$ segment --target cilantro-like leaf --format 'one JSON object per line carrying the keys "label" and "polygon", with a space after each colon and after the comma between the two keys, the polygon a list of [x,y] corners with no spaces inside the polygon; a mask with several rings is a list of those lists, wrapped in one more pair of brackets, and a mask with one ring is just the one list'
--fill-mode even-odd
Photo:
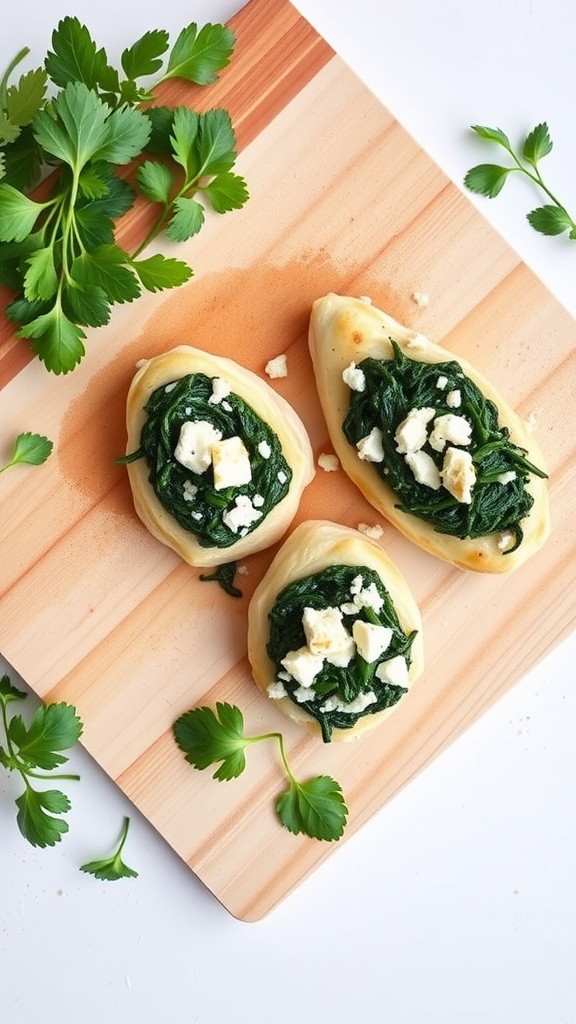
{"label": "cilantro-like leaf", "polygon": [[17,333],[18,337],[29,339],[33,349],[49,370],[57,374],[70,372],[80,361],[85,353],[83,340],[86,336],[84,331],[65,314],[60,305],[55,305],[51,310],[22,325]]}
{"label": "cilantro-like leaf", "polygon": [[[10,460],[0,468],[0,473],[18,464],[41,465],[48,459],[53,449],[53,442],[45,436],[29,432],[19,434],[16,438]],[[0,700],[2,696],[2,683],[10,685],[8,677],[4,675],[0,681]]]}
{"label": "cilantro-like leaf", "polygon": [[206,24],[199,31],[196,23],[192,23],[180,32],[170,54],[167,69],[163,78],[182,78],[201,85],[209,84],[217,80],[217,72],[228,66],[235,43],[235,35],[228,27],[216,24]]}
{"label": "cilantro-like leaf", "polygon": [[6,112],[12,124],[21,127],[29,124],[37,112],[43,105],[46,96],[47,80],[46,70],[39,68],[30,71],[23,75],[16,84],[9,87],[6,92],[5,107]]}
{"label": "cilantro-like leaf", "polygon": [[122,853],[127,836],[129,827],[130,820],[127,816],[124,820],[122,830],[117,848],[111,856],[101,859],[90,861],[79,868],[84,872],[94,875],[97,879],[107,881],[115,881],[123,878],[134,877],[138,877],[138,872],[134,870],[125,864],[122,858]]}
{"label": "cilantro-like leaf", "polygon": [[24,277],[24,295],[29,300],[39,299],[47,300],[56,294],[58,287],[58,279],[54,263],[54,251],[52,246],[39,248],[30,254],[26,260],[27,270]]}
{"label": "cilantro-like leaf", "polygon": [[542,121],[525,138],[519,152],[516,152],[508,137],[502,130],[476,125],[471,126],[472,130],[484,140],[499,145],[507,151],[513,162],[508,167],[491,164],[482,164],[470,169],[464,177],[464,185],[473,192],[492,198],[499,194],[509,175],[513,172],[521,173],[549,198],[551,202],[535,209],[527,215],[527,220],[533,228],[542,234],[552,236],[568,232],[569,238],[576,241],[576,222],[544,182],[539,169],[539,162],[552,151],[553,145],[547,123]]}
{"label": "cilantro-like leaf", "polygon": [[287,790],[277,800],[277,812],[284,826],[294,834],[302,833],[319,840],[331,841],[339,839],[344,831],[348,813],[340,785],[329,776],[319,776],[301,783],[291,779]]}
{"label": "cilantro-like leaf", "polygon": [[31,845],[43,848],[55,845],[69,829],[68,823],[64,820],[53,815],[63,814],[70,810],[71,805],[67,796],[59,790],[51,790],[39,791],[27,786],[23,793],[15,801],[18,808],[17,823],[21,833]]}
{"label": "cilantro-like leaf", "polygon": [[98,49],[86,26],[82,25],[77,17],[67,16],[61,20],[52,35],[53,50],[48,53],[45,62],[46,71],[55,85],[63,87],[73,82],[81,82],[92,90],[105,78],[108,61],[104,49]]}
{"label": "cilantro-like leaf", "polygon": [[235,585],[234,581],[237,570],[237,563],[233,561],[228,563],[224,563],[216,567],[213,572],[200,574],[199,579],[203,582],[215,582],[230,596],[240,599],[243,595],[241,590]]}
{"label": "cilantro-like leaf", "polygon": [[139,167],[137,173],[137,179],[140,190],[144,196],[154,203],[168,204],[174,179],[172,172],[168,166],[154,161],[145,161]]}
{"label": "cilantro-like leaf", "polygon": [[3,147],[12,143],[17,139],[20,134],[20,128],[14,123],[11,120],[4,111],[0,110],[0,146]]}
{"label": "cilantro-like leaf", "polygon": [[21,716],[16,716],[11,720],[7,734],[12,744],[18,747],[20,758],[29,765],[49,771],[65,763],[69,759],[61,753],[76,743],[82,732],[82,725],[74,707],[65,703],[42,704],[38,707],[30,725],[26,725]]}
{"label": "cilantro-like leaf", "polygon": [[201,203],[191,197],[178,197],[173,204],[174,212],[167,229],[167,236],[172,240],[181,242],[186,240],[199,232],[204,224],[205,216],[204,209]]}
{"label": "cilantro-like leaf", "polygon": [[193,270],[186,263],[175,258],[165,257],[161,254],[156,254],[145,259],[134,259],[131,265],[139,277],[143,287],[152,292],[181,286],[192,277]]}
{"label": "cilantro-like leaf", "polygon": [[150,136],[151,126],[149,119],[140,111],[132,107],[124,107],[111,112],[106,120],[107,136],[101,146],[91,154],[91,159],[122,165],[127,164],[142,152]]}
{"label": "cilantro-like leaf", "polygon": [[132,269],[127,265],[131,260],[126,252],[115,244],[100,246],[90,251],[85,251],[75,260],[71,269],[71,273],[74,280],[85,287],[96,286],[100,288],[110,302],[131,302],[140,295],[140,287],[137,279]]}
{"label": "cilantro-like leaf", "polygon": [[15,687],[13,685],[8,675],[4,674],[0,679],[0,702],[5,708],[10,701],[26,699],[27,695],[24,691],[19,690]]}
{"label": "cilantro-like leaf", "polygon": [[85,83],[72,81],[68,83],[61,93],[52,101],[49,110],[40,110],[31,124],[37,141],[48,154],[61,160],[77,172],[107,144],[110,137],[109,122],[111,115],[111,110]]}
{"label": "cilantro-like leaf", "polygon": [[512,169],[492,164],[481,164],[470,169],[465,176],[464,183],[470,191],[492,198],[498,195],[505,183]]}
{"label": "cilantro-like leaf", "polygon": [[24,195],[17,189],[3,181],[0,185],[0,240],[8,242],[15,241],[22,241],[32,232],[39,217],[48,204],[36,202]]}
{"label": "cilantro-like leaf", "polygon": [[244,722],[241,710],[235,706],[225,703],[216,703],[216,713],[209,707],[201,707],[184,713],[174,724],[174,733],[177,744],[184,753],[187,761],[195,767],[201,770],[219,762],[222,763],[212,777],[221,781],[238,777],[245,769],[244,749],[249,741],[243,737]]}
{"label": "cilantro-like leaf", "polygon": [[71,324],[89,327],[98,327],[106,325],[110,321],[111,310],[110,303],[103,288],[93,283],[83,284],[76,281],[71,272],[69,280],[63,282],[61,293],[61,306],[63,314]]}
{"label": "cilantro-like leaf", "polygon": [[161,58],[169,48],[169,33],[163,30],[152,30],[145,33],[139,40],[123,51],[121,58],[122,67],[128,78],[134,80],[140,77],[154,74],[161,69],[163,62]]}
{"label": "cilantro-like leaf", "polygon": [[215,212],[222,213],[243,207],[248,199],[248,189],[244,178],[230,171],[219,174],[203,188],[203,193],[208,199]]}
{"label": "cilantro-like leaf", "polygon": [[241,711],[237,706],[225,703],[217,703],[215,712],[209,707],[201,707],[185,712],[173,725],[174,736],[187,761],[200,770],[221,762],[213,777],[220,781],[233,779],[242,774],[246,766],[245,750],[248,745],[269,739],[277,739],[281,757],[288,780],[288,788],[276,801],[276,811],[282,824],[294,834],[303,833],[314,839],[332,841],[340,838],[345,828],[348,812],[341,788],[337,782],[328,776],[318,776],[301,783],[294,777],[287,759],[282,733],[274,732],[248,737],[244,736],[244,719]]}

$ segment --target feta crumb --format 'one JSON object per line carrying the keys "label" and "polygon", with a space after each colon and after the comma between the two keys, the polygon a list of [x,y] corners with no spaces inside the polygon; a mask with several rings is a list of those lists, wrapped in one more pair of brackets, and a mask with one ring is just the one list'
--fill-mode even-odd
{"label": "feta crumb", "polygon": [[428,339],[422,334],[416,333],[404,343],[407,349],[412,350],[425,349],[429,347],[430,343]]}
{"label": "feta crumb", "polygon": [[355,362],[351,362],[347,368],[346,367],[342,373],[342,378],[344,382],[351,390],[359,392],[365,392],[366,381],[364,372],[356,366]]}
{"label": "feta crumb", "polygon": [[434,418],[436,410],[432,407],[411,408],[407,415],[400,423],[396,429],[394,437],[396,444],[396,451],[402,454],[419,451],[427,441],[427,424]]}
{"label": "feta crumb", "polygon": [[330,696],[324,703],[320,708],[320,711],[324,712],[324,713],[333,711],[338,709],[339,703],[338,699],[334,696]]}
{"label": "feta crumb", "polygon": [[217,491],[231,487],[239,487],[250,482],[252,475],[249,454],[242,440],[238,435],[213,442],[211,450],[214,478],[214,486]]}
{"label": "feta crumb", "polygon": [[262,512],[254,508],[249,497],[245,495],[237,495],[235,499],[235,504],[223,514],[222,519],[225,525],[235,534],[244,527],[248,527],[262,517]]}
{"label": "feta crumb", "polygon": [[407,452],[404,457],[406,463],[410,469],[416,481],[434,490],[438,490],[441,485],[441,478],[438,468],[429,454],[423,451]]}
{"label": "feta crumb", "polygon": [[446,398],[446,403],[449,408],[457,408],[461,406],[461,391],[458,389],[453,389],[447,393]]}
{"label": "feta crumb", "polygon": [[185,410],[185,415],[187,416],[191,416],[192,414],[192,408],[190,407],[186,407]]}
{"label": "feta crumb", "polygon": [[245,576],[249,574],[249,569],[247,565],[245,564],[239,564],[236,571],[238,575]]}
{"label": "feta crumb", "polygon": [[252,503],[255,508],[260,508],[264,505],[265,501],[264,497],[260,494],[255,494],[252,499]]}
{"label": "feta crumb", "polygon": [[192,502],[198,491],[198,487],[188,480],[186,480],[183,485],[183,497],[184,501],[188,502]]}
{"label": "feta crumb", "polygon": [[525,422],[526,429],[530,432],[533,432],[536,427],[537,423],[537,414],[535,410],[532,410],[529,415],[524,422]]}
{"label": "feta crumb", "polygon": [[470,444],[472,431],[471,423],[463,416],[449,413],[437,417],[434,421],[433,429],[429,437],[430,446],[437,452],[443,451],[447,443],[465,446]]}
{"label": "feta crumb", "polygon": [[306,645],[296,650],[289,651],[281,661],[282,666],[290,673],[291,677],[303,687],[309,687],[322,668],[323,664],[323,656],[312,653]]}
{"label": "feta crumb", "polygon": [[194,473],[201,474],[205,472],[212,463],[212,445],[222,439],[222,433],[213,426],[210,422],[201,420],[197,421],[186,421],[182,424],[177,444],[174,450],[174,457],[182,465]]}
{"label": "feta crumb", "polygon": [[232,405],[226,400],[222,400],[221,405],[222,409],[227,412],[232,412]]}
{"label": "feta crumb", "polygon": [[318,457],[318,466],[326,472],[333,472],[338,470],[340,465],[338,457],[336,455],[327,453],[321,453]]}
{"label": "feta crumb", "polygon": [[212,381],[212,393],[209,397],[208,401],[212,404],[220,404],[222,400],[230,395],[231,391],[230,385],[222,378],[216,377]]}
{"label": "feta crumb", "polygon": [[412,293],[412,299],[418,306],[422,307],[426,307],[429,303],[429,295],[424,292],[416,291]]}
{"label": "feta crumb", "polygon": [[384,531],[382,527],[378,524],[370,525],[363,522],[359,523],[357,528],[359,532],[373,540],[377,540],[381,538]]}
{"label": "feta crumb", "polygon": [[268,685],[267,690],[268,696],[273,700],[280,699],[287,696],[287,692],[283,682],[279,681],[274,681]]}
{"label": "feta crumb", "polygon": [[371,608],[377,613],[381,610],[385,600],[380,595],[374,582],[371,582],[367,587],[363,587],[354,597],[354,603],[358,609],[365,607]]}
{"label": "feta crumb", "polygon": [[440,473],[443,485],[450,494],[463,504],[470,504],[472,500],[471,492],[476,480],[476,474],[471,454],[458,448],[448,447],[444,456],[443,465]]}
{"label": "feta crumb", "polygon": [[140,358],[142,359],[137,360],[135,365],[136,369],[140,369],[147,364],[149,360],[145,358]]}
{"label": "feta crumb", "polygon": [[496,478],[496,482],[505,485],[515,480],[517,475],[515,471],[511,470],[500,474]]}
{"label": "feta crumb", "polygon": [[266,459],[270,459],[272,449],[268,441],[264,440],[258,444],[257,449],[262,458]]}
{"label": "feta crumb", "polygon": [[286,483],[287,479],[287,474],[282,470],[280,470],[277,475],[277,477],[278,481],[282,484]]}
{"label": "feta crumb", "polygon": [[498,538],[497,545],[499,549],[504,552],[512,546],[516,539],[514,534],[510,531],[503,531]]}
{"label": "feta crumb", "polygon": [[287,377],[287,359],[285,354],[281,354],[267,361],[265,368],[265,373],[272,379]]}
{"label": "feta crumb", "polygon": [[302,618],[302,622],[308,649],[312,654],[319,655],[330,660],[334,665],[333,656],[346,666],[354,655],[354,645],[348,632],[342,623],[342,612],[337,607],[329,607],[321,609],[315,609],[311,607],[305,607]]}
{"label": "feta crumb", "polygon": [[178,381],[176,380],[165,385],[164,390],[165,393],[169,393],[174,390],[178,383]]}
{"label": "feta crumb", "polygon": [[364,581],[362,575],[357,575],[352,581],[350,587],[350,593],[353,595],[357,595],[362,589],[364,585]]}
{"label": "feta crumb", "polygon": [[359,300],[369,305],[372,305],[372,298],[368,296],[364,295],[360,295],[362,296],[359,296]]}
{"label": "feta crumb", "polygon": [[372,691],[359,694],[354,700],[347,702],[338,701],[337,708],[340,712],[351,714],[357,714],[361,713],[369,706],[377,701],[377,695]]}
{"label": "feta crumb", "polygon": [[298,703],[303,703],[307,701],[312,701],[316,696],[315,690],[311,687],[301,686],[294,690],[293,695]]}
{"label": "feta crumb", "polygon": [[359,458],[363,460],[378,463],[384,461],[383,438],[382,432],[378,427],[374,427],[367,436],[359,440],[356,444]]}
{"label": "feta crumb", "polygon": [[441,390],[445,389],[448,383],[448,378],[444,375],[439,375],[436,382],[436,387]]}
{"label": "feta crumb", "polygon": [[404,687],[407,687],[409,681],[407,664],[405,659],[401,654],[380,663],[375,670],[375,675],[380,681]]}
{"label": "feta crumb", "polygon": [[352,634],[358,653],[368,664],[377,660],[389,646],[392,639],[393,633],[391,628],[357,619],[354,623],[352,629]]}

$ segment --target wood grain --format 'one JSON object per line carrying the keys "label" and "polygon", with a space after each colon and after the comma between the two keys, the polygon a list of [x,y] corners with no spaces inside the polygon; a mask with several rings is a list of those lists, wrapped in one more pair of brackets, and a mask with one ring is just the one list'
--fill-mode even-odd
{"label": "wood grain", "polygon": [[[151,296],[116,310],[110,325],[89,334],[86,359],[71,375],[51,377],[5,327],[0,337],[0,438],[35,429],[55,439],[55,453],[43,468],[14,470],[0,481],[0,651],[42,699],[72,701],[85,721],[85,747],[228,910],[245,921],[261,918],[342,844],[324,844],[293,836],[279,826],[272,808],[284,781],[274,746],[260,743],[251,750],[247,772],[235,782],[220,783],[188,766],[172,740],[171,725],[180,713],[201,703],[228,700],[241,705],[249,732],[281,728],[296,774],[330,773],[342,783],[350,810],[348,837],[572,629],[575,611],[573,510],[576,498],[572,397],[576,371],[576,328],[572,319],[458,190],[291,6],[283,0],[252,0],[232,21],[238,35],[237,55],[209,100],[231,109],[240,142],[239,168],[249,181],[251,198],[244,210],[210,219],[200,235],[182,248],[162,247],[191,261],[194,281],[170,296]],[[510,577],[485,578],[455,570],[414,548],[389,525],[380,541],[409,581],[423,613],[426,660],[425,674],[386,725],[357,743],[323,745],[280,715],[252,684],[246,658],[247,601],[276,549],[247,559],[243,599],[233,601],[148,535],[133,512],[125,471],[113,461],[125,448],[125,396],[137,360],[183,342],[233,356],[260,374],[268,358],[285,351],[290,374],[274,383],[305,421],[316,454],[330,450],[312,379],[306,336],[311,302],[329,290],[371,296],[377,305],[475,363],[535,427],[549,467],[553,534],[541,553]],[[319,471],[303,498],[297,520],[330,517],[349,526],[375,522],[375,514],[342,474]],[[126,246],[143,237],[147,216],[139,206],[119,226]],[[200,93],[171,86],[169,102],[206,103]],[[427,292],[431,302],[423,309],[412,300],[414,291]]]}

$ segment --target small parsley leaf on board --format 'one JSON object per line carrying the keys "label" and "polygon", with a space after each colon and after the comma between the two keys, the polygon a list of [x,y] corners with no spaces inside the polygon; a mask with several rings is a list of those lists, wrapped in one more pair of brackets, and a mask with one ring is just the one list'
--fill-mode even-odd
{"label": "small parsley leaf on board", "polygon": [[0,680],[0,715],[5,737],[5,746],[0,746],[0,763],[8,770],[18,772],[24,783],[25,789],[15,801],[17,808],[17,823],[23,837],[35,847],[54,846],[68,830],[68,824],[61,816],[70,811],[69,797],[58,789],[38,789],[31,783],[37,779],[42,781],[63,780],[78,780],[78,775],[55,773],[54,769],[62,766],[69,758],[62,752],[75,745],[82,732],[82,724],[74,707],[65,703],[39,705],[30,724],[26,724],[21,715],[8,716],[8,709],[11,702],[25,699],[27,695],[13,687],[8,676],[4,675]]}
{"label": "small parsley leaf on board", "polygon": [[[0,468],[0,473],[19,464],[41,465],[48,459],[53,449],[53,442],[45,436],[29,432],[25,432],[17,435],[10,460]],[[4,675],[3,680],[8,679]]]}
{"label": "small parsley leaf on board", "polygon": [[217,702],[215,709],[204,706],[187,711],[175,721],[173,729],[176,742],[190,764],[201,770],[220,763],[212,777],[223,782],[240,776],[246,767],[245,750],[251,744],[270,739],[277,740],[288,781],[288,788],[276,801],[276,812],[282,824],[294,834],[304,834],[311,838],[326,841],[338,840],[342,835],[346,825],[348,810],[339,784],[328,776],[318,776],[301,783],[294,777],[287,758],[282,733],[274,732],[248,737],[244,736],[244,720],[241,710],[235,705]]}
{"label": "small parsley leaf on board", "polygon": [[134,878],[138,877],[138,872],[126,865],[122,859],[122,855],[129,829],[130,819],[125,817],[123,823],[120,839],[116,849],[112,855],[108,857],[91,861],[81,866],[80,870],[104,881],[114,881],[129,877]]}
{"label": "small parsley leaf on board", "polygon": [[[111,66],[106,52],[77,17],[67,16],[58,21],[43,68],[32,70],[10,85],[10,76],[29,50],[24,48],[9,65],[0,82],[0,246],[0,282],[16,293],[5,309],[9,319],[20,326],[16,336],[25,339],[49,371],[62,375],[74,369],[85,355],[86,329],[108,324],[113,304],[137,299],[143,288],[151,292],[178,286],[191,278],[192,270],[182,261],[157,257],[139,260],[144,249],[163,231],[172,241],[187,241],[204,226],[206,207],[219,214],[240,208],[248,199],[246,183],[231,171],[236,159],[234,131],[227,111],[214,110],[199,114],[184,107],[154,107],[154,88],[165,79],[182,78],[200,85],[211,84],[230,61],[236,37],[226,26],[190,24],[179,33],[171,49],[169,33],[161,29],[147,31],[121,53],[120,70]],[[158,207],[155,221],[137,250],[121,255],[116,242],[116,221],[131,209],[138,195]],[[55,167],[40,203],[26,194],[40,179],[42,166]],[[139,159],[135,188],[116,171]],[[161,155],[163,163],[146,158]],[[14,245],[26,246],[16,253]]]}
{"label": "small parsley leaf on board", "polygon": [[576,223],[563,205],[550,190],[544,181],[539,168],[540,161],[551,153],[553,146],[547,122],[542,122],[529,132],[518,151],[515,150],[508,137],[501,129],[478,125],[471,125],[472,130],[483,140],[501,146],[509,155],[513,163],[503,166],[492,164],[481,164],[469,169],[464,178],[464,184],[471,192],[491,198],[498,195],[511,174],[520,173],[526,177],[552,201],[528,213],[527,220],[534,229],[540,233],[548,236],[559,235],[567,232],[570,239],[576,240]]}

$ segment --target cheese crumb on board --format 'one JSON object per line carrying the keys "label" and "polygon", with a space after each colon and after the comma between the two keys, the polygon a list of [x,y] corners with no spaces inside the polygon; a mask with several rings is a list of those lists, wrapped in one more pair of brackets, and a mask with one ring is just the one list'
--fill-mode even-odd
{"label": "cheese crumb on board", "polygon": [[285,354],[279,354],[278,356],[274,357],[267,362],[265,368],[265,373],[272,379],[287,377],[287,359]]}
{"label": "cheese crumb on board", "polygon": [[384,533],[383,527],[378,524],[369,525],[369,524],[362,522],[359,523],[357,528],[359,532],[371,539],[376,540],[380,539]]}
{"label": "cheese crumb on board", "polygon": [[326,472],[333,472],[338,470],[340,465],[339,459],[335,454],[325,453],[321,453],[318,457],[317,461],[319,468],[323,469]]}
{"label": "cheese crumb on board", "polygon": [[414,291],[412,294],[412,300],[420,307],[426,307],[429,303],[429,296],[427,293],[420,291]]}

